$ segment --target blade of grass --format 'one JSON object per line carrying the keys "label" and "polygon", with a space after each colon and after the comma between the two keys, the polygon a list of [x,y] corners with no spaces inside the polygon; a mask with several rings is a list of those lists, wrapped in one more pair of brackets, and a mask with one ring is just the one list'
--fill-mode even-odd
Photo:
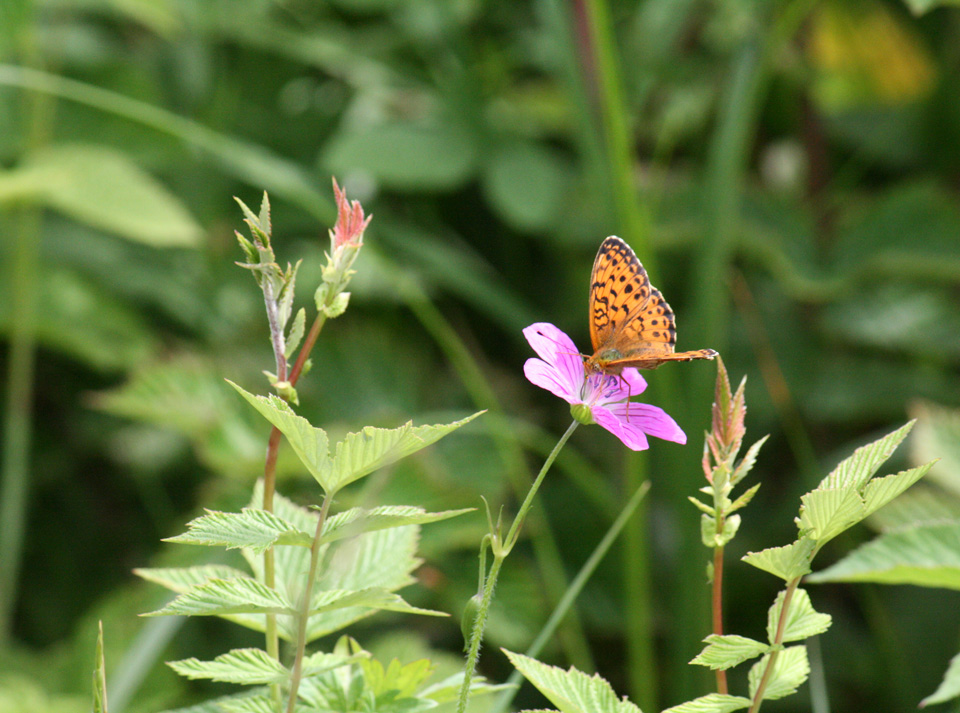
{"label": "blade of grass", "polygon": [[16,86],[74,101],[136,122],[181,139],[207,152],[216,159],[233,175],[260,190],[264,189],[297,205],[323,223],[332,224],[336,215],[334,206],[310,175],[295,163],[278,156],[264,148],[212,130],[198,123],[161,108],[88,84],[37,70],[0,63],[0,85]]}

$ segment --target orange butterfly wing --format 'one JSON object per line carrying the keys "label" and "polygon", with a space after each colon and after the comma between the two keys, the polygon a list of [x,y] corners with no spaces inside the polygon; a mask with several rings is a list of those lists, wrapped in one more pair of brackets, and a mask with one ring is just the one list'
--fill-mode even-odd
{"label": "orange butterfly wing", "polygon": [[606,373],[619,374],[625,366],[653,369],[666,361],[688,361],[694,359],[713,359],[716,355],[715,350],[707,349],[675,353],[676,331],[673,311],[656,288],[651,285],[647,273],[631,248],[620,238],[612,236],[605,239],[598,250],[592,273],[589,302],[590,312],[590,331],[594,354],[586,360],[587,369]]}

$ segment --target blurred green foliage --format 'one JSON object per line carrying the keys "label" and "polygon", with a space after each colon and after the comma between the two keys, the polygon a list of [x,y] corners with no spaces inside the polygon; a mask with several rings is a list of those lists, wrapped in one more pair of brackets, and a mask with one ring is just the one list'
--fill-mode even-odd
{"label": "blurred green foliage", "polygon": [[[17,511],[24,512],[22,562],[0,654],[0,710],[86,710],[98,617],[104,626],[111,710],[151,711],[207,696],[155,662],[188,656],[211,657],[254,640],[219,622],[192,622],[179,634],[135,617],[163,604],[162,593],[133,580],[132,567],[189,565],[198,554],[159,544],[203,508],[236,509],[248,500],[269,431],[223,382],[224,377],[263,393],[272,359],[262,307],[231,233],[241,222],[231,195],[255,205],[266,188],[273,204],[275,245],[281,260],[303,259],[298,304],[309,305],[333,216],[331,173],[373,214],[348,313],[326,326],[299,391],[304,414],[336,435],[362,426],[452,420],[482,406],[492,412],[468,430],[344,494],[342,506],[403,502],[434,510],[509,502],[566,426],[566,408],[522,379],[523,325],[553,321],[587,349],[586,292],[593,254],[604,235],[618,232],[634,247],[679,316],[679,347],[720,349],[734,380],[747,373],[748,438],[772,434],[754,473],[763,484],[727,571],[729,629],[755,635],[777,584],[740,565],[735,556],[789,540],[797,497],[845,452],[902,421],[916,399],[960,407],[960,93],[960,10],[942,2],[878,0],[608,0],[334,0],[7,0],[0,4],[0,327],[5,335],[4,518],[7,568]],[[596,669],[648,711],[702,694],[710,683],[686,665],[709,628],[697,515],[684,498],[700,485],[700,440],[712,395],[712,365],[667,365],[649,376],[647,398],[674,414],[689,436],[687,447],[657,442],[646,458],[632,459],[601,429],[580,429],[542,492],[530,548],[508,561],[491,617],[481,673],[502,681],[511,668],[496,648],[525,649],[574,572],[609,527],[629,482],[645,473],[654,483],[636,547],[606,561],[545,660]],[[956,646],[960,615],[954,595],[936,590],[832,584],[810,588],[813,599],[836,623],[819,647],[832,711],[907,710],[935,689]],[[416,622],[424,642],[455,653],[461,643],[455,622],[476,584],[476,550],[485,525],[479,514],[424,530],[422,582],[410,601],[454,613],[452,622]],[[286,452],[280,463],[281,491],[306,498],[309,481]],[[351,631],[365,644],[401,625],[386,616]],[[774,710],[809,710],[806,690]],[[28,475],[24,505],[9,484],[19,471]],[[857,543],[849,537],[824,553],[835,558]],[[538,707],[543,701],[524,690],[518,703]]]}

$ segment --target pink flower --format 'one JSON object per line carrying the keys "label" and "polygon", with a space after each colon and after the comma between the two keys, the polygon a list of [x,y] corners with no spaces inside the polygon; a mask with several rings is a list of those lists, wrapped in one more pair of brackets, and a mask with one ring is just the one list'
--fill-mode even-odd
{"label": "pink flower", "polygon": [[583,360],[572,340],[561,330],[549,323],[534,323],[523,330],[524,335],[540,359],[532,358],[527,360],[524,366],[524,374],[530,382],[571,403],[574,417],[584,423],[597,423],[615,435],[630,449],[640,451],[648,448],[647,435],[683,444],[687,441],[686,436],[673,419],[658,407],[628,401],[630,397],[643,393],[647,383],[634,367],[625,368],[620,376],[597,374],[586,375]]}
{"label": "pink flower", "polygon": [[347,244],[353,244],[359,246],[362,242],[363,234],[372,217],[364,217],[364,212],[360,202],[356,200],[349,202],[346,197],[345,193],[339,186],[334,177],[333,185],[338,212],[337,221],[331,233],[334,249]]}

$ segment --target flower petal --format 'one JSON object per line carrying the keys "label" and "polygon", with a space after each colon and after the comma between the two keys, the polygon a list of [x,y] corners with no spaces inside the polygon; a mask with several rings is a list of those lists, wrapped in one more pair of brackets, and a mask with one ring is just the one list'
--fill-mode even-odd
{"label": "flower petal", "polygon": [[647,383],[643,377],[635,367],[628,367],[623,369],[621,376],[622,380],[626,383],[626,389],[631,396],[636,396],[644,392],[647,387]]}
{"label": "flower petal", "polygon": [[555,368],[566,383],[568,393],[578,397],[585,378],[585,373],[582,359],[574,343],[568,335],[552,324],[542,322],[533,324],[523,329],[523,334],[539,357]]}
{"label": "flower petal", "polygon": [[682,444],[686,444],[686,435],[671,416],[660,408],[652,405],[632,402],[622,402],[603,406],[619,420],[648,434],[662,439]]}
{"label": "flower petal", "polygon": [[578,390],[574,390],[562,373],[548,363],[536,358],[529,358],[524,365],[524,374],[530,382],[548,391],[572,404],[581,403]]}
{"label": "flower petal", "polygon": [[594,419],[597,423],[615,435],[629,448],[635,451],[646,450],[649,446],[645,433],[637,424],[624,422],[606,407],[594,406],[591,411]]}

